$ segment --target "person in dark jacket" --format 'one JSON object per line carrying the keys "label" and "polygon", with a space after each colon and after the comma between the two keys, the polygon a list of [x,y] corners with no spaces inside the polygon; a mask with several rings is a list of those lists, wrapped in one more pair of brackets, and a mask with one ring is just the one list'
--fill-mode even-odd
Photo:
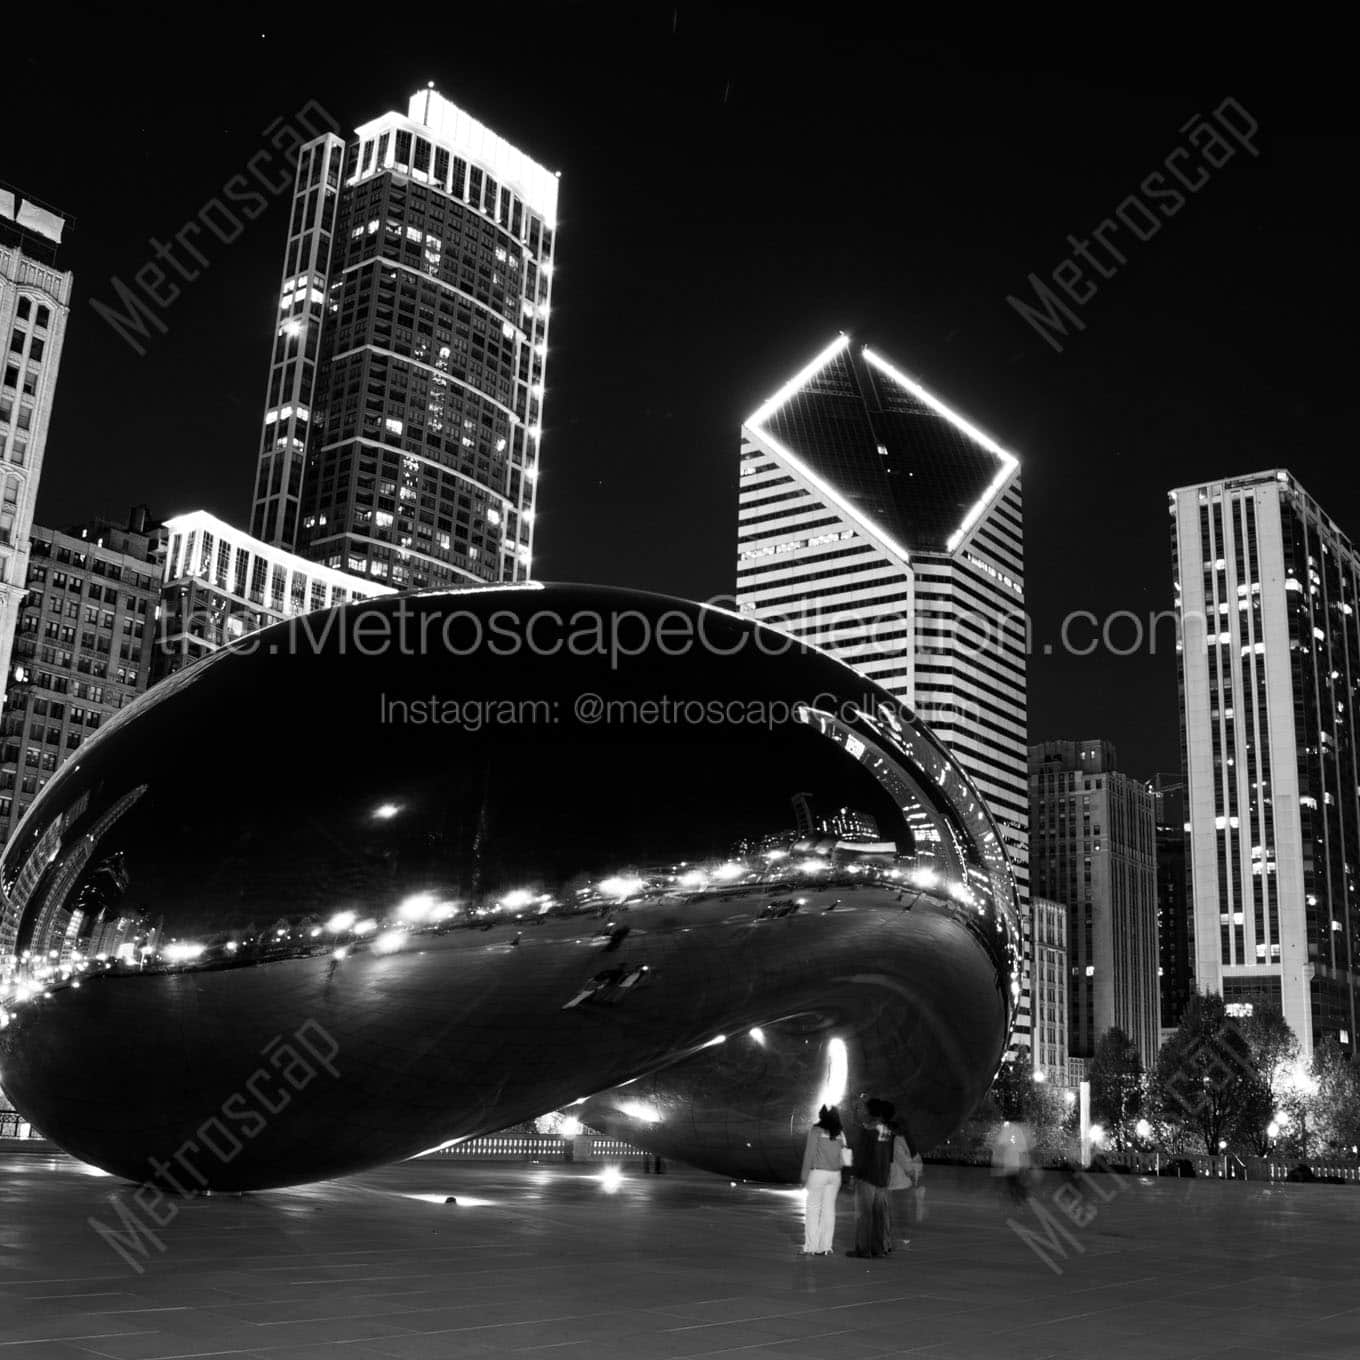
{"label": "person in dark jacket", "polygon": [[896,1108],[889,1102],[874,1098],[862,1099],[860,1107],[860,1130],[854,1147],[853,1170],[856,1186],[856,1247],[846,1255],[859,1258],[884,1256],[890,1236],[890,1216],[889,1185],[894,1136],[891,1127]]}

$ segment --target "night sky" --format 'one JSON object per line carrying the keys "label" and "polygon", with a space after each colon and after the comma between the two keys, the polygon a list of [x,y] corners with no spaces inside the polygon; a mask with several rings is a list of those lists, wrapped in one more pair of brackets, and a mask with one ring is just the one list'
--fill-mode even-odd
{"label": "night sky", "polygon": [[[90,308],[151,258],[148,236],[170,237],[268,142],[262,129],[316,99],[348,132],[433,81],[441,92],[563,176],[534,570],[543,579],[599,581],[709,598],[733,589],[739,421],[843,328],[868,340],[1023,458],[1027,586],[1036,642],[1030,673],[1030,738],[1110,736],[1134,775],[1178,766],[1172,636],[1164,629],[1158,654],[1063,656],[1057,628],[1070,610],[1154,612],[1170,606],[1167,488],[1206,478],[1287,465],[1351,535],[1360,536],[1353,486],[1356,118],[1342,39],[1217,34],[1203,44],[1165,31],[1057,39],[1038,32],[941,41],[916,35],[909,6],[892,21],[853,6],[823,6],[815,23],[769,9],[639,5],[369,7],[364,18],[302,6],[288,19],[238,6],[204,30],[213,11],[40,7],[27,19],[45,38],[8,47],[0,89],[7,135],[0,176],[75,218],[59,260],[77,279],[38,511],[39,523],[63,525],[146,501],[159,516],[202,507],[247,526],[288,205],[281,194],[234,244],[203,244],[212,265],[164,313],[141,358]],[[1181,126],[1231,96],[1260,124],[1258,158],[1242,148],[1147,241],[1112,236],[1125,255],[1054,351],[1005,300],[1073,255],[1068,233],[1084,238],[1188,137]]]}

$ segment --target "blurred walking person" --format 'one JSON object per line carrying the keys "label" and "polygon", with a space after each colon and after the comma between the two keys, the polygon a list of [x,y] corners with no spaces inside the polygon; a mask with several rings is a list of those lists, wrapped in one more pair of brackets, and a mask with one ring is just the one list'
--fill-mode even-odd
{"label": "blurred walking person", "polygon": [[911,1209],[918,1203],[916,1195],[921,1181],[922,1161],[912,1141],[905,1120],[899,1119],[893,1122],[892,1156],[888,1185],[890,1209],[885,1249],[890,1253],[897,1245],[908,1246],[911,1239],[902,1236],[912,1218]]}
{"label": "blurred walking person", "polygon": [[1031,1141],[1025,1125],[1018,1121],[1005,1121],[998,1129],[992,1143],[992,1175],[1003,1179],[1012,1203],[1022,1203],[1028,1198],[1031,1160]]}
{"label": "blurred walking person", "polygon": [[804,1255],[828,1256],[832,1254],[835,1225],[837,1195],[841,1189],[842,1169],[848,1158],[849,1151],[838,1109],[833,1106],[821,1106],[817,1119],[808,1130],[800,1180],[806,1189]]}

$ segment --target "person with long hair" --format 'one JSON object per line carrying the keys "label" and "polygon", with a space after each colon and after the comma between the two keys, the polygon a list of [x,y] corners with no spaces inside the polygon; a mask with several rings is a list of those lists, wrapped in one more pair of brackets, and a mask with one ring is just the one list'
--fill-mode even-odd
{"label": "person with long hair", "polygon": [[801,1180],[806,1190],[804,1255],[828,1256],[832,1254],[835,1225],[837,1195],[841,1187],[841,1173],[848,1149],[839,1112],[835,1106],[822,1106],[815,1121],[808,1130],[802,1167]]}

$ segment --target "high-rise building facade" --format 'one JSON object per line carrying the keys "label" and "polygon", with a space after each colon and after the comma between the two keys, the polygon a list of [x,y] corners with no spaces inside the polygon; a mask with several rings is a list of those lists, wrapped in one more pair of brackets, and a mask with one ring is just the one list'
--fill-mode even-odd
{"label": "high-rise building facade", "polygon": [[1177,1028],[1194,989],[1191,944],[1191,915],[1187,867],[1187,804],[1183,775],[1157,774],[1148,786],[1153,798],[1157,865],[1157,908],[1159,955],[1161,1026],[1164,1033]]}
{"label": "high-rise building facade", "polygon": [[741,429],[736,598],[739,610],[830,652],[891,692],[925,719],[970,775],[998,823],[1023,898],[1028,896],[1028,820],[1025,633],[1020,474],[1017,459],[870,348],[858,348],[843,334],[749,417]]}
{"label": "high-rise building facade", "polygon": [[389,112],[359,128],[348,141],[328,133],[300,148],[277,315],[255,488],[251,535],[267,543],[398,589],[527,579],[531,571],[535,486],[539,470],[558,192],[558,178],[430,88],[412,96],[407,113]]}
{"label": "high-rise building facade", "polygon": [[62,218],[0,183],[0,342],[6,346],[0,358],[0,704],[11,680],[11,648],[18,622],[29,562],[29,541],[55,392],[72,288],[72,275],[55,267],[56,250],[65,224]]}
{"label": "high-rise building facade", "polygon": [[1025,966],[1022,994],[1029,1011],[1029,1041],[1035,1075],[1062,1086],[1069,1085],[1068,1028],[1068,969],[1067,910],[1062,904],[1039,896],[1031,896],[1027,911],[1022,914]]}
{"label": "high-rise building facade", "polygon": [[1136,1046],[1146,1068],[1154,1065],[1160,1045],[1155,830],[1152,796],[1145,785],[1116,770],[1114,746],[1103,740],[1045,742],[1030,748],[1030,795],[1032,814],[1031,881],[1034,892],[1067,906],[1069,988],[1068,1044],[1071,1056],[1089,1060],[1103,1034],[1114,1026],[1126,1031]]}
{"label": "high-rise building facade", "polygon": [[390,586],[334,570],[255,539],[205,511],[195,511],[166,520],[163,582],[160,587],[160,620],[152,662],[154,681],[176,672],[195,661],[274,622],[343,604],[393,593]]}
{"label": "high-rise building facade", "polygon": [[161,536],[143,506],[136,508],[125,526],[97,520],[61,532],[35,524],[31,534],[31,555],[13,655],[13,676],[0,721],[0,845],[6,840],[30,804],[66,758],[110,718],[147,688],[159,590]]}
{"label": "high-rise building facade", "polygon": [[1180,683],[1188,812],[1194,979],[1199,989],[1220,992],[1230,1005],[1278,1004],[1307,1052],[1327,1037],[1354,1051],[1360,983],[1360,916],[1356,880],[1360,859],[1360,770],[1356,769],[1360,699],[1360,554],[1343,532],[1287,471],[1274,470],[1177,489],[1170,493],[1176,606],[1181,624]]}

